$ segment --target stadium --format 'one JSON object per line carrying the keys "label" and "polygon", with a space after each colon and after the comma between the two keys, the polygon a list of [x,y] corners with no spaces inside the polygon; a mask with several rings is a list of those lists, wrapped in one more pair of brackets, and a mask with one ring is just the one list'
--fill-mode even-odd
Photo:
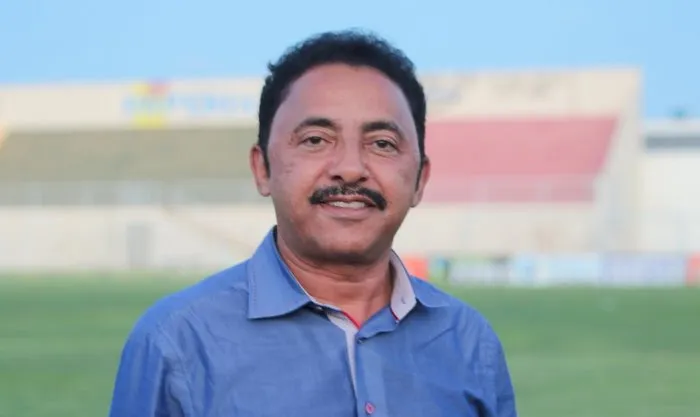
{"label": "stadium", "polygon": [[[590,68],[571,70],[422,74],[429,107],[426,147],[434,167],[423,203],[410,213],[394,244],[415,274],[448,289],[483,311],[502,336],[512,369],[522,416],[652,416],[687,417],[699,413],[700,334],[697,330],[700,307],[700,271],[700,122],[691,120],[646,121],[641,115],[643,74],[637,68]],[[122,343],[134,320],[156,298],[248,257],[275,221],[271,203],[257,195],[248,164],[248,151],[256,140],[257,102],[263,79],[205,79],[0,86],[0,313],[0,416],[92,416],[106,413],[113,376]]]}

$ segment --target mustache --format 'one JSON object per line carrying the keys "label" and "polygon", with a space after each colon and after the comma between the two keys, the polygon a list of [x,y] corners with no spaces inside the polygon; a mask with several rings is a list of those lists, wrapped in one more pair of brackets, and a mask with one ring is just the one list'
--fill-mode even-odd
{"label": "mustache", "polygon": [[309,198],[309,202],[312,204],[321,204],[330,197],[340,195],[350,196],[353,195],[366,197],[379,209],[383,211],[387,207],[387,202],[383,195],[377,191],[363,187],[348,185],[343,185],[341,186],[332,186],[319,189],[314,192]]}

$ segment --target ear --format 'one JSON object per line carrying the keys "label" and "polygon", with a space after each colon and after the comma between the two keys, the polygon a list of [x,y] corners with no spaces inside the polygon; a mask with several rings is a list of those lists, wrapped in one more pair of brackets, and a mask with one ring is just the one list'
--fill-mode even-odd
{"label": "ear", "polygon": [[430,177],[431,165],[429,158],[426,155],[423,159],[419,172],[418,178],[416,184],[416,189],[412,199],[411,207],[416,207],[422,200],[424,191]]}
{"label": "ear", "polygon": [[258,192],[264,197],[268,197],[270,194],[268,171],[266,165],[264,152],[260,146],[256,144],[250,150],[249,162]]}

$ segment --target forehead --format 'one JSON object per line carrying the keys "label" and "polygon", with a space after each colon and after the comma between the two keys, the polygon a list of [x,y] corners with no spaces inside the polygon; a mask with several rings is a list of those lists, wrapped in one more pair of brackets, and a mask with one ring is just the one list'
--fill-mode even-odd
{"label": "forehead", "polygon": [[334,64],[316,67],[308,71],[292,84],[286,98],[278,110],[274,123],[287,126],[295,124],[309,116],[326,117],[348,123],[356,122],[360,123],[377,119],[391,119],[409,134],[416,134],[409,103],[399,86],[381,72],[372,68],[351,66],[344,64]]}

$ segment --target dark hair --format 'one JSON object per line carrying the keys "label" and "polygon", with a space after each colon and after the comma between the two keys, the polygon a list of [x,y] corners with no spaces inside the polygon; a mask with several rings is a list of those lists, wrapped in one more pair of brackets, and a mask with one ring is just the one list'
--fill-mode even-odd
{"label": "dark hair", "polygon": [[265,79],[260,98],[258,117],[258,144],[263,152],[266,166],[269,173],[269,164],[267,149],[272,122],[279,107],[285,99],[291,85],[308,70],[325,64],[342,63],[354,66],[366,66],[380,71],[399,86],[408,101],[417,133],[421,161],[425,156],[424,142],[425,136],[426,102],[424,90],[417,78],[413,62],[401,51],[379,36],[366,32],[355,30],[325,32],[311,37],[291,47],[276,62],[268,64],[269,74]]}

